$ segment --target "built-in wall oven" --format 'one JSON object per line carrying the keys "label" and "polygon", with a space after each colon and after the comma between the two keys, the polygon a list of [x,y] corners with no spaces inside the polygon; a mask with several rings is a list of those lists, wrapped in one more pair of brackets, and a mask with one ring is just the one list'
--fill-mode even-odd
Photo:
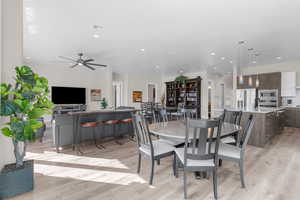
{"label": "built-in wall oven", "polygon": [[273,89],[269,90],[258,90],[258,95],[259,101],[258,103],[259,107],[278,107],[279,100],[278,99],[278,89]]}

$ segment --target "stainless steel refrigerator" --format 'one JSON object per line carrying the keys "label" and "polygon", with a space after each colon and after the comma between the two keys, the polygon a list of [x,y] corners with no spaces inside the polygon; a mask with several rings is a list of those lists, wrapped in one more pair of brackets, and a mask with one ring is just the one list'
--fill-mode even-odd
{"label": "stainless steel refrigerator", "polygon": [[237,89],[236,96],[236,108],[241,110],[250,111],[255,110],[256,104],[257,93],[255,88],[250,88],[252,89]]}

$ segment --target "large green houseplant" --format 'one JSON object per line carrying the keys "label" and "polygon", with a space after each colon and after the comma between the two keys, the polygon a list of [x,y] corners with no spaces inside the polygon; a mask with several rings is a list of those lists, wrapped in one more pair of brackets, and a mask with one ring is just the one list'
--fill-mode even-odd
{"label": "large green houseplant", "polygon": [[1,129],[2,134],[11,138],[14,146],[14,152],[16,160],[16,168],[22,167],[26,151],[27,143],[35,140],[36,135],[35,134],[36,130],[44,125],[38,119],[42,117],[44,114],[51,113],[51,109],[54,104],[49,100],[49,96],[48,80],[44,77],[42,77],[32,71],[30,67],[27,66],[15,67],[16,74],[14,87],[10,84],[4,83],[1,84],[1,108],[0,115],[3,116],[9,117],[9,122],[5,124]]}

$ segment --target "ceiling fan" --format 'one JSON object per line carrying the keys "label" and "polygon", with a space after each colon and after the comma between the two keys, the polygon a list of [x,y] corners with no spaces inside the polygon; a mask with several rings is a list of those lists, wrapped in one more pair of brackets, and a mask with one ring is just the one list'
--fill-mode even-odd
{"label": "ceiling fan", "polygon": [[77,66],[83,66],[88,68],[92,70],[95,70],[95,67],[107,67],[107,65],[92,63],[90,63],[94,61],[94,59],[83,59],[83,53],[78,53],[79,58],[77,59],[70,58],[68,57],[60,56],[58,57],[69,61],[75,62],[73,63],[75,64],[69,67],[72,68],[73,68]]}

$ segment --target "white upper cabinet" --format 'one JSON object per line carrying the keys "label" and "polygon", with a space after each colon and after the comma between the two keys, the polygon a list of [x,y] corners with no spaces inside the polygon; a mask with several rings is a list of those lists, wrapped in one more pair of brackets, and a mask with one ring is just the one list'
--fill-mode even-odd
{"label": "white upper cabinet", "polygon": [[286,97],[295,97],[296,95],[296,72],[282,72],[281,75],[281,96]]}

